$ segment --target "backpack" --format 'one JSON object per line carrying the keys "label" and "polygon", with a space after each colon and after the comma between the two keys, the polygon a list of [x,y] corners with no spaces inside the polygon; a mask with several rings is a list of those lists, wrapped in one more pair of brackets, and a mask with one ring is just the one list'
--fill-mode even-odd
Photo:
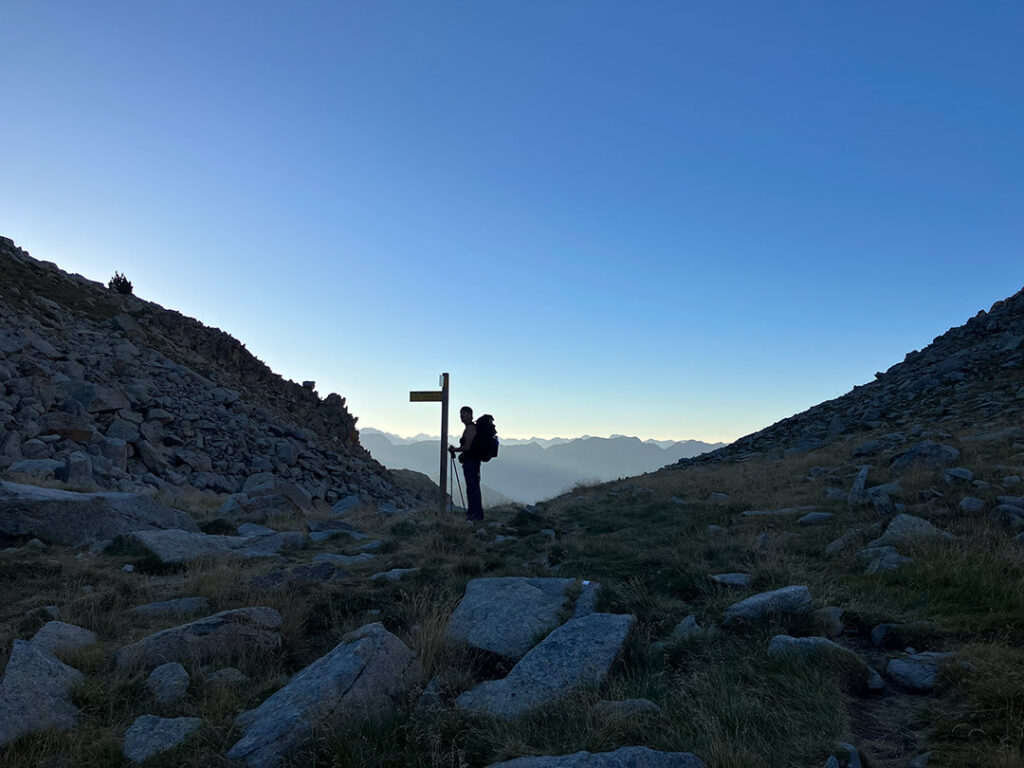
{"label": "backpack", "polygon": [[493,419],[490,414],[484,414],[475,421],[476,433],[468,452],[471,458],[476,459],[482,462],[487,462],[498,455],[499,443]]}

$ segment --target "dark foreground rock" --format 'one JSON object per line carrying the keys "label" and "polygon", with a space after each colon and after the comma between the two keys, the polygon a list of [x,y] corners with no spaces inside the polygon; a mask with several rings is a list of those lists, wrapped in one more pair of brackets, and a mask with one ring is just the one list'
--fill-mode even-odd
{"label": "dark foreground rock", "polygon": [[171,661],[205,663],[218,656],[235,656],[245,653],[270,652],[281,645],[281,636],[277,631],[282,623],[282,618],[276,610],[264,606],[224,611],[202,619],[155,633],[133,644],[121,648],[115,655],[116,667],[141,666],[151,668]]}
{"label": "dark foreground rock", "polygon": [[164,529],[198,532],[197,524],[185,512],[167,507],[145,496],[135,494],[110,492],[94,493],[80,493],[0,481],[0,540],[27,537],[36,537],[46,542],[76,546],[113,538],[130,532]]}
{"label": "dark foreground rock", "polygon": [[536,639],[556,627],[570,588],[576,582],[572,579],[553,578],[500,577],[474,579],[467,585],[465,595],[452,615],[446,630],[446,638],[451,642],[464,644],[475,649],[488,651],[511,659],[518,659],[529,651]]}
{"label": "dark foreground rock", "polygon": [[72,702],[71,693],[74,686],[83,680],[81,673],[57,660],[52,654],[23,640],[15,640],[0,688],[0,747],[23,735],[45,730],[69,730],[76,726],[79,711]]}
{"label": "dark foreground rock", "polygon": [[277,765],[310,738],[314,731],[344,720],[356,720],[385,712],[395,707],[399,699],[416,681],[422,671],[412,651],[380,624],[374,623],[357,630],[326,655],[296,674],[288,684],[253,710],[244,713],[237,719],[244,732],[242,737],[228,752],[228,759],[241,761],[249,768],[269,768]]}
{"label": "dark foreground rock", "polygon": [[639,746],[631,746],[604,753],[592,753],[583,751],[568,755],[523,757],[499,763],[492,764],[487,768],[705,768],[705,763],[691,753],[662,752]]}
{"label": "dark foreground rock", "polygon": [[568,622],[551,633],[515,665],[506,678],[484,682],[459,696],[456,703],[458,709],[471,713],[503,718],[513,718],[569,695],[579,689],[598,686],[603,682],[612,664],[619,653],[634,622],[634,616],[596,613]]}

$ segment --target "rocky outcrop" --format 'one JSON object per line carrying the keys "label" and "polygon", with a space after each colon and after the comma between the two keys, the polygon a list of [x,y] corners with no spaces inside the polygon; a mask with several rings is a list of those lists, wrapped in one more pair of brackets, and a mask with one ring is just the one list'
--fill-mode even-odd
{"label": "rocky outcrop", "polygon": [[511,577],[473,579],[467,586],[465,595],[453,613],[446,629],[446,637],[448,641],[497,654],[510,659],[517,659],[526,654],[538,639],[558,625],[560,613],[566,604],[569,589],[576,583],[574,579]]}
{"label": "rocky outcrop", "polygon": [[459,696],[456,702],[457,708],[465,712],[503,719],[513,718],[565,697],[580,689],[600,686],[619,653],[634,622],[633,616],[595,613],[568,622],[555,630],[520,660],[505,678],[482,683]]}
{"label": "rocky outcrop", "polygon": [[144,666],[152,668],[171,661],[205,663],[218,656],[236,656],[247,653],[266,653],[280,647],[281,637],[278,631],[283,620],[276,610],[264,606],[223,611],[205,618],[159,632],[120,649],[115,655],[116,667]]}
{"label": "rocky outcrop", "polygon": [[169,529],[198,532],[198,527],[187,513],[167,507],[146,496],[116,492],[80,493],[0,481],[0,540],[35,537],[47,542],[79,546],[98,540],[110,539],[130,532]]}
{"label": "rocky outcrop", "polygon": [[[728,446],[691,459],[682,459],[679,466],[745,460],[759,456],[780,457],[808,452],[860,431],[878,430],[877,439],[856,445],[859,456],[877,456],[881,462],[892,462],[897,473],[916,464],[932,468],[952,465],[959,453],[955,447],[920,440],[921,425],[940,420],[953,426],[979,430],[979,426],[991,422],[992,426],[982,429],[973,441],[1020,441],[1019,427],[1004,427],[1024,421],[1024,398],[1018,397],[1019,382],[1006,371],[1024,367],[1024,291],[1019,292],[944,333],[923,349],[909,352],[903,361],[876,375],[874,381],[855,387],[847,394],[820,404],[739,439]],[[911,449],[906,446],[916,437],[919,441]]]}
{"label": "rocky outcrop", "polygon": [[79,712],[71,700],[71,690],[84,679],[81,673],[57,660],[52,654],[23,640],[15,640],[0,686],[0,747],[23,735],[45,730],[68,730],[76,726]]}
{"label": "rocky outcrop", "polygon": [[361,628],[346,638],[329,653],[295,675],[288,684],[255,709],[241,715],[238,720],[244,734],[228,753],[228,758],[242,762],[249,768],[270,768],[277,765],[308,740],[315,730],[346,720],[356,720],[393,710],[400,698],[414,683],[422,671],[412,652],[396,637],[385,630],[381,624],[375,623]]}
{"label": "rocky outcrop", "polygon": [[129,492],[187,487],[242,496],[235,500],[243,518],[258,520],[283,499],[292,504],[296,499],[245,490],[249,476],[270,471],[283,484],[291,483],[302,498],[332,504],[348,496],[405,509],[434,501],[423,483],[398,482],[359,445],[356,422],[337,393],[322,398],[312,389],[279,377],[228,334],[131,295],[124,295],[30,257],[9,239],[0,237],[0,434],[0,472],[22,459],[53,464],[21,466],[40,477]]}

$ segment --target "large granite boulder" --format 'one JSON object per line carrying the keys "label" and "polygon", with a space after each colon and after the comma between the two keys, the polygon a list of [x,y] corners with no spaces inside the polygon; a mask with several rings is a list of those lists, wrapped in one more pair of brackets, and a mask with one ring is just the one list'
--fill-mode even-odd
{"label": "large granite boulder", "polygon": [[236,656],[247,653],[265,653],[278,648],[282,641],[278,631],[283,621],[277,610],[265,607],[252,607],[224,611],[205,618],[161,631],[120,649],[115,655],[116,666],[120,668],[138,666],[152,668],[171,661],[205,663],[218,656]]}
{"label": "large granite boulder", "polygon": [[45,730],[68,730],[75,727],[79,712],[71,700],[72,688],[84,679],[81,673],[57,660],[51,653],[26,641],[16,639],[0,685],[0,747],[24,735]]}
{"label": "large granite boulder", "polygon": [[378,622],[363,627],[348,636],[330,652],[295,675],[286,686],[267,699],[256,709],[243,713],[237,721],[244,730],[242,737],[228,752],[228,759],[241,761],[249,768],[269,768],[277,765],[310,738],[314,731],[345,720],[357,720],[394,709],[401,696],[415,683],[422,670],[412,651]]}
{"label": "large granite boulder", "polygon": [[487,768],[705,768],[705,763],[691,753],[663,752],[639,746],[631,746],[604,753],[592,753],[584,751],[562,756],[529,756],[492,764]]}
{"label": "large granite boulder", "polygon": [[287,543],[287,538],[281,534],[270,535],[236,536],[216,535],[180,530],[133,531],[128,537],[142,544],[164,563],[183,563],[206,557],[232,557],[246,559],[276,556]]}
{"label": "large granite boulder", "polygon": [[312,499],[308,493],[292,481],[277,476],[270,472],[261,472],[247,478],[240,493],[234,494],[223,504],[219,512],[222,516],[238,521],[263,522],[269,518],[279,516],[302,515],[312,508]]}
{"label": "large granite boulder", "polygon": [[790,586],[751,596],[728,607],[725,612],[723,622],[726,626],[743,622],[757,622],[762,621],[774,615],[793,615],[803,613],[809,610],[812,600],[811,594],[807,586]]}
{"label": "large granite boulder", "polygon": [[565,606],[569,589],[576,583],[573,579],[558,578],[499,577],[474,579],[467,584],[465,595],[454,612],[446,629],[446,638],[451,642],[490,652],[511,659],[517,659],[526,654],[538,639],[558,626],[560,613]]}
{"label": "large granite boulder", "polygon": [[47,542],[77,546],[137,531],[168,529],[198,532],[198,526],[186,512],[167,507],[146,496],[116,492],[80,493],[0,481],[0,538],[35,537]]}
{"label": "large granite boulder", "polygon": [[505,719],[517,717],[541,706],[558,700],[580,689],[600,686],[620,651],[634,622],[634,616],[594,613],[571,621],[556,629],[519,661],[504,679],[484,682],[459,696],[456,702],[457,708],[466,712]]}

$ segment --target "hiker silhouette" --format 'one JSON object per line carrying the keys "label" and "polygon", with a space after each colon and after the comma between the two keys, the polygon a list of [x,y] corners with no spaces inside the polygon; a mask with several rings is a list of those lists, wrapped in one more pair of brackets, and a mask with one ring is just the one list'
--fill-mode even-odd
{"label": "hiker silhouette", "polygon": [[[460,410],[460,419],[465,426],[458,447],[449,446],[449,450],[452,456],[459,454],[459,460],[462,465],[466,484],[467,504],[467,521],[477,521],[483,519],[480,470],[481,462],[487,460],[482,454],[480,443],[478,439],[478,427],[473,420],[473,409],[468,406],[463,406]],[[482,424],[479,436],[483,436]],[[486,417],[481,416],[481,422]]]}

